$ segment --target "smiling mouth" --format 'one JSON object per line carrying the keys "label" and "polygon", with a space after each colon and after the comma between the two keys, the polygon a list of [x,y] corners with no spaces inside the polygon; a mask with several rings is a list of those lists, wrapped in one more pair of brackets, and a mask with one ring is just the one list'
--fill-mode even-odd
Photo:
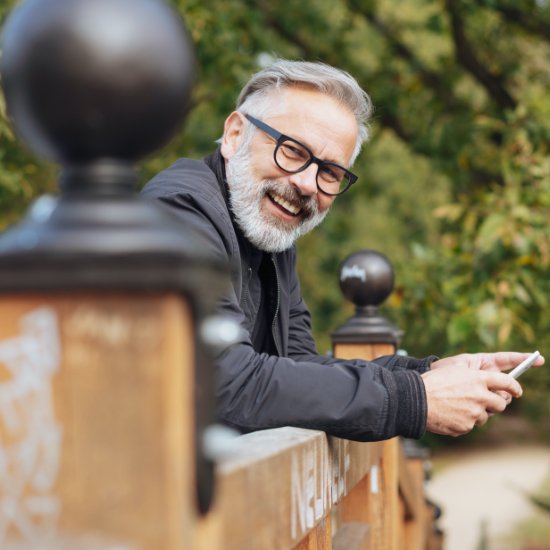
{"label": "smiling mouth", "polygon": [[268,196],[271,200],[274,203],[288,215],[296,217],[302,212],[302,208],[299,207],[291,203],[285,199],[283,197],[272,192],[268,192]]}

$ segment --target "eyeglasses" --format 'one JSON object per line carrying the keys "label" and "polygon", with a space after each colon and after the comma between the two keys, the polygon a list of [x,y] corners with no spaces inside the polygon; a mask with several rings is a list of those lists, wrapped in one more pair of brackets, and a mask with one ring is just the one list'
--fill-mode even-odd
{"label": "eyeglasses", "polygon": [[297,173],[305,170],[313,163],[318,165],[316,180],[318,189],[326,195],[334,196],[339,195],[348,190],[351,185],[357,181],[357,176],[338,164],[322,160],[314,156],[308,147],[296,140],[279,132],[263,122],[245,113],[246,118],[258,128],[276,140],[276,144],[274,152],[274,161],[280,169],[288,173]]}

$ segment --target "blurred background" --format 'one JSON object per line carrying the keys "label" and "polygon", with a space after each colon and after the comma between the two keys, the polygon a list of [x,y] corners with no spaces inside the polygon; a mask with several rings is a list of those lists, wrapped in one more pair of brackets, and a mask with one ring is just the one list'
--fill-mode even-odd
{"label": "blurred background", "polygon": [[[395,265],[396,289],[382,311],[405,332],[401,346],[413,356],[511,349],[540,352],[550,358],[550,6],[549,0],[277,0],[171,0],[173,7],[184,17],[196,47],[200,67],[190,117],[174,141],[139,167],[141,184],[180,156],[199,157],[211,152],[240,89],[251,74],[277,57],[323,61],[349,71],[372,97],[375,107],[370,140],[353,169],[361,178],[351,191],[337,200],[325,224],[299,242],[299,266],[304,295],[311,310],[320,353],[330,350],[330,333],[354,312],[351,305],[345,304],[338,286],[338,265],[349,254],[368,247],[384,253]],[[524,396],[504,416],[492,419],[488,426],[459,441],[430,436],[424,441],[445,466],[448,454],[502,441],[550,444],[550,367],[523,375]],[[56,190],[57,167],[39,160],[26,151],[13,134],[0,95],[0,230],[17,221],[35,196]],[[5,0],[0,5],[0,24],[16,2]],[[540,540],[550,540],[550,527]]]}

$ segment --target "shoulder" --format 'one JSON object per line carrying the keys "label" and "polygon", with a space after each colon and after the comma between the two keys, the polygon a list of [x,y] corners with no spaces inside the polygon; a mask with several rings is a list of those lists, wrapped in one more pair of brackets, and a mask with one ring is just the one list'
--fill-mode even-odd
{"label": "shoulder", "polygon": [[188,219],[192,218],[194,214],[224,231],[228,230],[231,224],[230,215],[218,181],[215,174],[203,161],[184,158],[180,158],[172,165],[158,174],[144,186],[141,192],[142,196],[148,199],[156,199],[168,206],[179,215]]}
{"label": "shoulder", "polygon": [[172,165],[155,176],[145,185],[141,192],[141,195],[152,198],[160,198],[169,196],[174,194],[190,192],[194,195],[199,195],[210,196],[216,192],[219,194],[219,186],[215,175],[212,171],[203,161],[184,158],[180,158]]}
{"label": "shoulder", "polygon": [[168,214],[174,216],[186,224],[186,226],[202,236],[205,243],[210,252],[223,260],[236,256],[238,252],[238,244],[229,211],[216,176],[212,170],[202,161],[183,158],[158,174],[146,184],[140,194],[147,200],[158,201]]}

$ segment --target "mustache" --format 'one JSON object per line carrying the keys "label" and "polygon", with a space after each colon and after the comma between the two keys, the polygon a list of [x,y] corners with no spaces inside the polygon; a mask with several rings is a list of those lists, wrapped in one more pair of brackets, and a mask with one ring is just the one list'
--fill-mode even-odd
{"label": "mustache", "polygon": [[312,197],[303,196],[293,187],[286,183],[279,182],[275,180],[264,180],[263,185],[263,189],[264,193],[272,192],[280,196],[290,203],[298,207],[301,211],[301,214],[306,220],[318,214],[318,206],[316,200]]}

